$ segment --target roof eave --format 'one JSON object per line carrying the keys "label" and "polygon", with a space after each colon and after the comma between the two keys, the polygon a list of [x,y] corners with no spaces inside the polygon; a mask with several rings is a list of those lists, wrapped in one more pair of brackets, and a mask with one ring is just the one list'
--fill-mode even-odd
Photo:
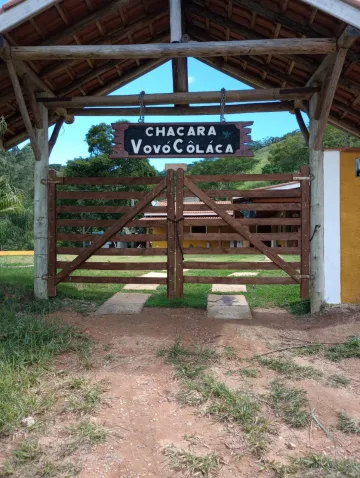
{"label": "roof eave", "polygon": [[59,2],[59,0],[25,0],[25,1],[6,10],[1,14],[1,20],[0,33],[3,33],[12,29],[32,17],[38,14],[44,10]]}

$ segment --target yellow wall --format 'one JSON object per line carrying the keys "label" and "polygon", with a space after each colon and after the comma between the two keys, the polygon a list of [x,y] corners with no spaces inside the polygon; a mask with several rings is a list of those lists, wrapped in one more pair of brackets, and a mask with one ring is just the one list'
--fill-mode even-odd
{"label": "yellow wall", "polygon": [[[210,243],[212,248],[219,247],[219,241],[209,241],[203,240],[193,241],[185,240],[183,244],[183,248],[190,248],[190,246],[194,247],[207,248],[207,244]],[[152,248],[167,248],[167,241],[157,241],[152,243]],[[153,228],[153,234],[167,234],[167,229],[162,227]],[[209,226],[207,230],[209,234],[210,233],[218,233],[218,227],[211,227]],[[225,248],[230,248],[230,241],[222,241],[221,246]],[[184,233],[190,233],[190,226],[184,228]],[[222,228],[221,232],[234,232],[227,228]]]}
{"label": "yellow wall", "polygon": [[355,159],[360,157],[360,150],[353,150],[351,151],[342,151],[340,155],[340,211],[341,245],[341,299],[342,303],[360,303],[360,177],[356,177]]}

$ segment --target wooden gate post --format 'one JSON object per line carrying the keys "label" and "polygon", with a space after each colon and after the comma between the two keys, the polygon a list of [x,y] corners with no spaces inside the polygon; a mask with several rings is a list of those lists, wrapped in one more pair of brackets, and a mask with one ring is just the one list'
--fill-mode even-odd
{"label": "wooden gate post", "polygon": [[56,210],[57,200],[56,196],[57,188],[56,184],[57,174],[55,170],[49,170],[48,179],[48,273],[47,271],[48,279],[48,297],[56,297],[57,293],[55,277],[57,269],[56,266],[57,255],[56,250],[56,237],[57,227],[56,222],[57,214]]}
{"label": "wooden gate post", "polygon": [[[301,276],[302,276],[300,288],[300,295],[302,299],[309,299],[309,279],[305,276],[309,276],[310,268],[310,245],[309,241],[310,237],[310,203],[309,205],[310,194],[309,187],[310,179],[300,179],[301,195]],[[301,169],[300,174],[302,178],[309,177],[310,173],[309,166],[303,166]]]}
{"label": "wooden gate post", "polygon": [[183,248],[184,226],[184,211],[184,171],[182,168],[178,168],[176,175],[176,232],[176,298],[183,298],[184,292],[183,265],[184,258],[183,257]]}
{"label": "wooden gate post", "polygon": [[310,150],[311,197],[310,202],[310,273],[311,277],[310,286],[310,295],[311,313],[319,312],[324,302],[324,206],[324,176],[323,163],[324,153],[321,146],[316,146],[317,138],[319,134],[319,122],[315,117],[318,100],[318,94],[315,94],[310,101],[310,140],[309,144]]}
{"label": "wooden gate post", "polygon": [[171,169],[167,171],[167,241],[167,297],[170,299],[174,298],[174,288],[175,266],[175,255],[176,251],[175,242],[175,230],[176,226],[175,221],[175,191],[174,174],[174,170]]}
{"label": "wooden gate post", "polygon": [[47,185],[49,160],[48,147],[48,110],[43,104],[39,104],[39,111],[42,124],[42,129],[35,129],[37,147],[40,151],[40,159],[35,162],[34,187],[34,294],[37,299],[48,299],[48,287],[47,280],[42,277],[47,276],[48,260],[48,189]]}

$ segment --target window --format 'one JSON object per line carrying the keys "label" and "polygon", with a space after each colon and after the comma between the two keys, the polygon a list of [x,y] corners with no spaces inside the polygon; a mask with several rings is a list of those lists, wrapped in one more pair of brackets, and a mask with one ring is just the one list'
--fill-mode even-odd
{"label": "window", "polygon": [[191,233],[205,233],[203,234],[207,233],[207,227],[205,226],[191,226]]}

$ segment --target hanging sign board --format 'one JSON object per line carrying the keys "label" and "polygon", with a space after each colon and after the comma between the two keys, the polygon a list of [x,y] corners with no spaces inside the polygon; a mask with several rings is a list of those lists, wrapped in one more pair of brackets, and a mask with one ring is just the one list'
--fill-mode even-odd
{"label": "hanging sign board", "polygon": [[244,122],[226,123],[194,123],[150,124],[144,123],[134,124],[118,123],[112,124],[114,131],[114,145],[112,158],[132,157],[137,158],[152,158],[163,157],[174,158],[178,157],[182,158],[191,157],[191,158],[253,156],[250,146],[251,138],[250,134],[252,122]]}

